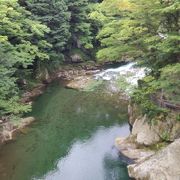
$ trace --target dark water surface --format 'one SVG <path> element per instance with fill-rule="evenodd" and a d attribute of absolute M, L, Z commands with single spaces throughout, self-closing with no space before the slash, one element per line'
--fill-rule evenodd
<path fill-rule="evenodd" d="M 127 172 L 126 165 L 122 162 L 119 159 L 117 150 L 113 146 L 115 138 L 119 136 L 125 136 L 129 134 L 129 128 L 127 124 L 127 105 L 125 102 L 118 100 L 118 96 L 110 96 L 99 91 L 93 92 L 81 92 L 61 87 L 58 82 L 47 88 L 47 91 L 40 97 L 37 100 L 33 106 L 33 111 L 30 115 L 36 117 L 36 121 L 29 128 L 25 129 L 25 134 L 19 134 L 16 140 L 3 146 L 0 150 L 0 180 L 35 180 L 39 179 L 52 180 L 128 180 L 129 178 Z"/>

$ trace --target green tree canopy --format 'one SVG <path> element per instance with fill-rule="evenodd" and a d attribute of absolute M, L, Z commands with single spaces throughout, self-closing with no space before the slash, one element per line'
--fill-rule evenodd
<path fill-rule="evenodd" d="M 44 25 L 37 21 L 32 21 L 29 17 L 31 14 L 18 4 L 17 0 L 1 0 L 0 3 L 0 116 L 11 113 L 16 114 L 26 111 L 30 108 L 29 107 L 21 105 L 19 101 L 19 94 L 18 87 L 16 82 L 18 77 L 14 74 L 20 69 L 26 69 L 30 64 L 31 66 L 36 59 L 42 60 L 50 58 L 47 55 L 44 50 L 49 44 L 43 39 L 45 33 L 49 32 L 49 29 Z M 34 41 L 34 37 L 38 39 L 38 41 Z"/>
<path fill-rule="evenodd" d="M 68 7 L 65 1 L 63 0 L 56 1 L 48 0 L 23 0 L 25 1 L 21 1 L 21 4 L 25 6 L 27 10 L 29 10 L 32 14 L 32 18 L 33 20 L 37 20 L 41 22 L 50 28 L 49 32 L 45 34 L 46 41 L 50 44 L 52 44 L 52 48 L 48 49 L 47 48 L 47 52 L 50 56 L 51 60 L 62 61 L 63 59 L 63 55 L 62 53 L 70 37 L 70 30 L 69 32 L 70 27 L 69 23 L 70 19 L 70 12 L 68 12 Z"/>
<path fill-rule="evenodd" d="M 131 0 L 104 0 L 99 6 L 98 4 L 97 10 L 91 14 L 91 18 L 97 19 L 101 22 L 102 28 L 99 33 L 97 37 L 101 43 L 101 48 L 97 54 L 98 60 L 111 61 L 122 60 L 131 58 L 136 59 L 134 58 L 142 59 L 142 63 L 154 69 L 162 68 L 164 66 L 170 63 L 176 63 L 179 59 L 179 17 L 180 3 L 176 0 L 169 1 L 151 0 L 141 0 L 137 1 Z"/>

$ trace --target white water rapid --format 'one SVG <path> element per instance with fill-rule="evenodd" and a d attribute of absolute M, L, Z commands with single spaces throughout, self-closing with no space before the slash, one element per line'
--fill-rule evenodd
<path fill-rule="evenodd" d="M 136 87 L 138 83 L 138 79 L 139 80 L 146 76 L 145 75 L 146 68 L 136 66 L 137 63 L 132 62 L 127 64 L 116 68 L 112 68 L 105 70 L 102 71 L 94 75 L 94 79 L 99 80 L 103 80 L 108 82 L 108 88 L 112 91 L 117 91 L 121 89 L 121 90 L 123 89 L 126 93 L 130 94 L 128 93 L 132 92 L 133 87 Z"/>

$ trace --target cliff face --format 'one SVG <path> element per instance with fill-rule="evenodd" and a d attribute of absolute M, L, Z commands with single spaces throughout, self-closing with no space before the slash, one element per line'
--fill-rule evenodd
<path fill-rule="evenodd" d="M 128 109 L 129 115 L 129 123 L 130 123 L 132 127 L 132 131 L 131 135 L 132 135 L 135 142 L 140 145 L 150 146 L 163 141 L 173 142 L 175 139 L 180 138 L 180 122 L 176 120 L 177 112 L 172 111 L 167 114 L 169 115 L 165 117 L 163 116 L 155 117 L 153 120 L 148 118 L 146 115 L 142 115 L 137 105 L 129 105 Z"/>
<path fill-rule="evenodd" d="M 141 180 L 179 180 L 180 178 L 180 139 L 177 139 L 171 144 L 148 159 L 144 161 L 142 161 L 136 164 L 130 165 L 128 166 L 128 170 L 130 177 Z"/>
<path fill-rule="evenodd" d="M 142 115 L 141 111 L 136 104 L 132 104 L 134 105 L 129 105 L 128 111 L 129 115 L 129 123 L 131 126 L 132 131 L 129 137 L 125 139 L 119 138 L 116 139 L 116 145 L 122 155 L 124 155 L 128 157 L 134 161 L 133 164 L 128 166 L 128 170 L 130 177 L 140 180 L 180 180 L 180 122 L 176 119 L 178 112 L 169 112 L 168 116 L 164 117 L 160 116 L 150 120 L 146 115 Z M 165 141 L 170 144 L 160 150 L 152 150 L 152 147 L 157 147 Z"/>

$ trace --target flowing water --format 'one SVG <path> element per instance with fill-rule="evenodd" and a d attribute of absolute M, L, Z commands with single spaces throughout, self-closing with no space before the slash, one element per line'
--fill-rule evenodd
<path fill-rule="evenodd" d="M 94 79 L 97 81 L 102 80 L 105 82 L 106 82 L 106 88 L 109 91 L 114 93 L 123 92 L 127 95 L 125 96 L 130 96 L 133 92 L 135 88 L 138 84 L 138 80 L 139 80 L 145 77 L 146 72 L 150 71 L 146 68 L 137 66 L 137 63 L 133 62 L 132 62 L 125 65 L 123 65 L 119 67 L 109 68 L 105 70 L 99 72 L 94 75 Z"/>
<path fill-rule="evenodd" d="M 95 74 L 95 79 L 102 79 L 108 81 L 116 80 L 121 77 L 125 77 L 128 83 L 133 85 L 137 85 L 138 80 L 143 78 L 145 75 L 145 71 L 148 69 L 141 67 L 136 67 L 137 63 L 133 62 L 132 62 L 125 65 L 119 67 L 113 68 L 109 68 L 105 70 Z"/>
<path fill-rule="evenodd" d="M 127 180 L 129 179 L 126 166 L 119 158 L 118 153 L 114 145 L 115 138 L 119 136 L 127 136 L 129 133 L 129 128 L 127 124 L 127 104 L 121 100 L 120 101 L 116 95 L 111 96 L 104 93 L 101 90 L 92 92 L 80 92 L 62 87 L 58 81 L 49 87 L 44 94 L 37 99 L 33 106 L 33 110 L 30 116 L 35 116 L 36 120 L 32 125 L 17 136 L 16 140 L 5 145 L 0 150 L 0 180 L 35 180 L 39 179 L 48 180 Z"/>

